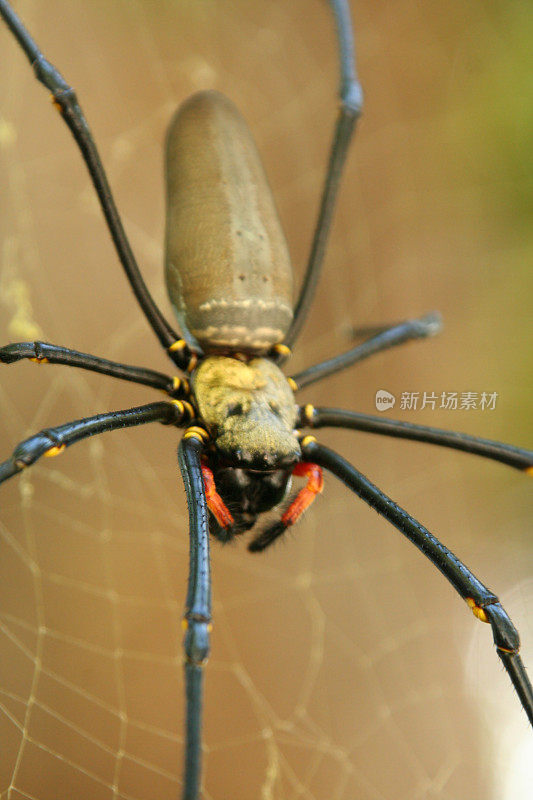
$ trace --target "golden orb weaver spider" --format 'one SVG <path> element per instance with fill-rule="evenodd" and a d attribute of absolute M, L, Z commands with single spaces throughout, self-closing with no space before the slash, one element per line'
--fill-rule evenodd
<path fill-rule="evenodd" d="M 78 411 L 76 408 L 73 415 L 72 413 L 71 416 L 76 416 L 78 415 Z M 427 307 L 427 303 L 421 307 L 421 311 L 422 310 Z M 417 352 L 421 353 L 421 351 L 424 348 L 417 348 Z M 420 357 L 422 360 L 425 356 L 421 354 Z M 458 425 L 454 425 L 454 427 L 461 427 Z M 181 95 L 181 96 L 185 96 L 186 92 Z M 324 349 L 324 355 L 326 355 L 326 351 Z M 443 530 L 442 525 L 439 530 Z M 34 104 L 37 105 L 37 99 Z M 79 85 L 79 80 L 77 83 L 78 87 Z M 109 257 L 109 261 L 111 261 L 111 257 Z M 82 96 L 85 96 L 85 93 L 83 93 Z M 46 106 L 45 102 L 42 105 Z M 121 405 L 127 405 L 128 403 L 123 404 Z M 130 145 L 131 143 L 131 137 L 130 139 Z M 472 558 L 468 560 L 472 561 Z M 465 425 L 462 426 L 464 429 Z M 80 87 L 80 92 L 81 90 L 81 85 Z M 149 337 L 144 337 L 145 339 Z M 315 193 L 314 197 L 317 194 Z M 68 475 L 68 469 L 66 472 L 67 472 Z M 37 93 L 36 91 L 36 95 L 37 97 Z M 59 338 L 61 337 L 57 337 L 55 338 Z M 429 422 L 432 420 L 428 420 Z M 241 105 L 240 102 L 239 105 Z M 398 306 L 395 307 L 398 308 Z M 42 97 L 41 100 L 42 102 Z M 56 124 L 57 126 L 57 121 Z M 118 280 L 117 283 L 118 285 Z M 129 359 L 132 360 L 134 359 Z"/>

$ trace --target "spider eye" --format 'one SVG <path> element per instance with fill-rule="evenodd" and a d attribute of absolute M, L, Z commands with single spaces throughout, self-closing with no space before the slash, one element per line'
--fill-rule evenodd
<path fill-rule="evenodd" d="M 226 414 L 228 417 L 241 415 L 243 412 L 243 407 L 241 403 L 232 403 L 227 407 Z"/>

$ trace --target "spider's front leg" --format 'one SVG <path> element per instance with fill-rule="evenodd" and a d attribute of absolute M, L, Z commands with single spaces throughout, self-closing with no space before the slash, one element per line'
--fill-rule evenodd
<path fill-rule="evenodd" d="M 183 621 L 184 632 L 186 703 L 186 737 L 183 794 L 183 800 L 197 800 L 200 788 L 201 774 L 203 680 L 203 670 L 209 654 L 209 642 L 211 626 L 211 589 L 209 547 L 209 519 L 201 466 L 201 457 L 207 437 L 205 430 L 198 427 L 191 427 L 185 433 L 179 447 L 178 456 L 186 492 L 189 515 L 190 555 L 188 588 Z"/>
<path fill-rule="evenodd" d="M 482 621 L 490 623 L 497 652 L 509 675 L 523 707 L 533 726 L 533 689 L 519 654 L 520 643 L 518 632 L 495 594 L 485 587 L 468 568 L 427 529 L 374 485 L 337 453 L 319 444 L 313 436 L 306 436 L 301 441 L 302 453 L 305 458 L 329 470 L 356 494 L 385 518 L 410 540 L 442 573 L 471 608 L 475 616 Z"/>

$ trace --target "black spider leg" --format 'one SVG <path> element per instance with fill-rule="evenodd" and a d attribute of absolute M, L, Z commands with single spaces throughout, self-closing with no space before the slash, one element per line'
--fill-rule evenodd
<path fill-rule="evenodd" d="M 293 387 L 295 391 L 325 378 L 375 354 L 414 339 L 426 338 L 437 334 L 441 328 L 441 317 L 437 312 L 433 312 L 417 319 L 409 320 L 395 325 L 381 332 L 342 354 L 314 365 L 291 377 Z"/>
<path fill-rule="evenodd" d="M 340 455 L 326 447 L 317 443 L 312 435 L 301 440 L 302 452 L 304 458 L 330 471 L 364 501 L 382 515 L 414 544 L 441 572 L 470 607 L 477 618 L 491 624 L 496 649 L 509 675 L 523 707 L 533 726 L 533 690 L 524 666 L 518 653 L 520 645 L 518 632 L 500 603 L 498 597 L 485 587 L 454 554 L 450 551 L 428 530 L 375 486 Z"/>
<path fill-rule="evenodd" d="M 346 157 L 357 119 L 361 113 L 363 99 L 362 92 L 356 73 L 353 35 L 348 0 L 329 0 L 335 17 L 340 63 L 340 107 L 331 147 L 325 182 L 322 193 L 320 207 L 310 254 L 303 283 L 297 301 L 291 326 L 284 340 L 284 344 L 290 348 L 297 338 L 304 323 L 311 305 L 319 278 L 335 206 L 339 186 Z"/>
<path fill-rule="evenodd" d="M 209 642 L 211 626 L 211 582 L 210 577 L 208 512 L 201 469 L 201 456 L 206 435 L 201 428 L 190 428 L 185 434 L 179 445 L 178 456 L 186 492 L 189 515 L 190 549 L 189 579 L 184 618 L 185 681 L 186 685 L 186 738 L 182 800 L 198 800 L 201 778 L 202 716 L 204 669 L 209 653 Z"/>
<path fill-rule="evenodd" d="M 38 341 L 13 343 L 0 348 L 0 363 L 9 364 L 25 359 L 41 364 L 45 363 L 58 364 L 75 367 L 95 372 L 157 389 L 176 399 L 188 398 L 190 394 L 189 382 L 185 378 L 171 377 L 154 370 L 126 365 L 60 346 Z"/>
<path fill-rule="evenodd" d="M 456 432 L 400 421 L 381 418 L 365 414 L 334 408 L 317 408 L 309 404 L 298 407 L 297 427 L 321 428 L 326 427 L 338 427 L 427 443 L 462 451 L 500 462 L 525 472 L 533 474 L 533 451 L 511 445 Z"/>
<path fill-rule="evenodd" d="M 356 327 L 352 325 L 346 325 L 345 334 L 348 338 L 354 339 L 368 338 L 366 337 L 374 336 L 398 325 L 402 324 L 402 321 L 394 321 L 384 324 L 373 324 L 358 326 Z"/>
<path fill-rule="evenodd" d="M 192 406 L 185 401 L 176 400 L 168 402 L 157 402 L 129 409 L 100 414 L 74 421 L 55 427 L 45 429 L 18 444 L 9 459 L 0 464 L 0 484 L 34 463 L 43 455 L 54 456 L 62 452 L 64 448 L 80 440 L 108 431 L 129 427 L 133 427 L 150 422 L 158 422 L 183 427 L 189 423 L 194 414 Z"/>
<path fill-rule="evenodd" d="M 73 88 L 68 85 L 60 73 L 44 56 L 31 36 L 6 0 L 0 0 L 0 13 L 30 62 L 37 79 L 51 92 L 54 104 L 61 114 L 77 143 L 89 172 L 118 255 L 136 298 L 145 316 L 160 342 L 180 369 L 186 370 L 195 356 L 166 320 L 154 301 L 145 284 L 125 233 L 96 145 Z"/>

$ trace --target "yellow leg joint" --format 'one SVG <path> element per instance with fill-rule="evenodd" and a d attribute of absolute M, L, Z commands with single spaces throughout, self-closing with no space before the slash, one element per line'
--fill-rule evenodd
<path fill-rule="evenodd" d="M 292 350 L 286 345 L 282 343 L 275 344 L 272 349 L 275 353 L 284 358 L 290 358 Z"/>
<path fill-rule="evenodd" d="M 476 618 L 485 623 L 489 623 L 488 617 L 484 609 L 476 604 L 473 598 L 468 597 L 470 598 L 466 598 L 466 602 L 469 607 Z"/>
<path fill-rule="evenodd" d="M 525 469 L 525 473 L 528 475 L 533 477 L 533 464 Z"/>
<path fill-rule="evenodd" d="M 188 380 L 181 378 L 177 376 L 173 376 L 173 391 L 176 391 L 180 389 L 186 394 L 190 394 L 190 385 Z"/>
<path fill-rule="evenodd" d="M 181 627 L 183 632 L 187 631 L 189 627 L 189 623 L 188 619 L 185 617 L 181 619 Z M 210 634 L 211 633 L 213 629 L 213 625 L 210 621 L 207 625 L 207 630 Z"/>
<path fill-rule="evenodd" d="M 179 412 L 183 415 L 187 415 L 191 421 L 195 416 L 195 411 L 191 403 L 181 400 L 173 399 L 169 402 L 178 408 Z"/>
<path fill-rule="evenodd" d="M 62 444 L 58 446 L 54 446 L 48 449 L 43 455 L 47 457 L 54 457 L 60 454 L 65 450 L 66 446 L 65 444 Z"/>
<path fill-rule="evenodd" d="M 48 358 L 44 357 L 38 358 L 40 357 L 33 357 L 29 359 L 29 360 L 34 363 L 41 364 L 45 363 L 49 363 L 49 362 Z"/>
<path fill-rule="evenodd" d="M 192 373 L 196 367 L 198 363 L 198 358 L 197 354 L 193 352 L 190 359 L 189 363 L 187 366 L 187 372 Z"/>
<path fill-rule="evenodd" d="M 306 404 L 303 409 L 303 415 L 308 424 L 312 426 L 314 417 L 315 407 L 311 404 Z"/>
<path fill-rule="evenodd" d="M 187 346 L 185 339 L 179 339 L 172 344 L 168 347 L 169 352 L 173 352 L 180 351 L 186 348 Z"/>
<path fill-rule="evenodd" d="M 311 435 L 306 435 L 301 441 L 301 446 L 304 447 L 309 444 L 317 441 L 315 436 Z"/>
<path fill-rule="evenodd" d="M 209 439 L 209 435 L 205 429 L 198 426 L 190 426 L 184 434 L 184 438 L 196 438 L 201 441 L 205 442 Z"/>
<path fill-rule="evenodd" d="M 184 408 L 189 415 L 190 419 L 193 420 L 196 415 L 196 413 L 195 409 L 192 404 L 187 401 L 183 401 L 183 404 Z"/>
<path fill-rule="evenodd" d="M 298 385 L 294 379 L 288 376 L 287 380 L 292 391 L 294 392 L 298 391 Z"/>
<path fill-rule="evenodd" d="M 185 339 L 180 339 L 169 346 L 168 351 L 169 353 L 182 351 L 189 347 Z M 198 362 L 198 358 L 197 354 L 193 352 L 191 355 L 190 360 L 187 366 L 187 371 L 192 372 L 195 368 Z"/>

